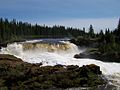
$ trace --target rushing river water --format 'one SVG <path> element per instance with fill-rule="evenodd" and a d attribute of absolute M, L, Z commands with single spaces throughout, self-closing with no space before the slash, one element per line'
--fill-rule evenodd
<path fill-rule="evenodd" d="M 3 54 L 9 54 L 14 55 L 20 58 L 26 62 L 33 63 L 38 63 L 42 62 L 43 66 L 50 65 L 52 66 L 57 64 L 68 65 L 77 65 L 81 67 L 81 66 L 91 64 L 95 64 L 99 66 L 102 72 L 106 79 L 108 79 L 109 83 L 110 84 L 115 86 L 116 88 L 110 90 L 120 90 L 120 63 L 116 63 L 112 62 L 111 63 L 103 62 L 98 60 L 92 59 L 77 59 L 73 58 L 75 54 L 81 53 L 86 49 L 81 49 L 79 48 L 75 45 L 66 40 L 58 39 L 44 39 L 40 40 L 34 40 L 23 42 L 8 44 L 6 48 L 2 48 L 0 53 Z"/>

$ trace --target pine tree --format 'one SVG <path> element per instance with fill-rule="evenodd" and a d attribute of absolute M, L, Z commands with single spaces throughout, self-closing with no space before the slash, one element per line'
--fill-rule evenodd
<path fill-rule="evenodd" d="M 118 32 L 120 32 L 120 19 L 119 17 L 118 28 L 117 26 Z M 120 34 L 120 33 L 119 33 L 119 34 Z"/>
<path fill-rule="evenodd" d="M 89 35 L 90 37 L 94 37 L 94 30 L 92 25 L 90 25 L 89 31 Z"/>
<path fill-rule="evenodd" d="M 104 35 L 103 30 L 100 30 L 99 36 L 100 34 L 100 36 Z"/>

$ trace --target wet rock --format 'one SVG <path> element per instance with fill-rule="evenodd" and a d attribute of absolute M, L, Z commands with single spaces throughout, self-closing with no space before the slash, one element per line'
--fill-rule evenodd
<path fill-rule="evenodd" d="M 100 71 L 100 67 L 93 64 L 89 65 L 85 65 L 81 67 L 80 67 L 76 65 L 69 65 L 64 67 L 63 65 L 59 65 L 59 64 L 55 66 L 41 66 L 40 68 L 40 63 L 36 64 L 27 63 L 22 61 L 22 60 L 11 55 L 0 55 L 0 88 L 3 87 L 5 87 L 10 89 L 17 90 L 19 89 L 24 90 L 26 87 L 26 90 L 38 90 L 54 88 L 62 88 L 62 89 L 74 87 L 91 87 L 99 85 L 103 85 L 104 84 L 104 80 L 98 75 L 103 73 Z"/>
<path fill-rule="evenodd" d="M 100 67 L 94 64 L 89 64 L 91 65 L 87 65 L 87 66 L 90 70 L 96 74 L 102 74 L 101 70 L 100 72 Z"/>
<path fill-rule="evenodd" d="M 68 65 L 67 68 L 67 70 L 75 70 L 79 68 L 79 66 L 75 65 Z"/>
<path fill-rule="evenodd" d="M 7 43 L 0 43 L 0 47 L 7 47 Z"/>
<path fill-rule="evenodd" d="M 37 67 L 44 65 L 41 63 L 36 63 L 32 65 L 35 66 L 39 66 Z"/>
<path fill-rule="evenodd" d="M 77 59 L 82 57 L 79 55 L 81 54 L 78 54 L 74 55 L 74 58 L 78 58 Z"/>
<path fill-rule="evenodd" d="M 0 49 L 3 47 L 7 47 L 7 43 L 0 43 Z"/>
<path fill-rule="evenodd" d="M 58 64 L 53 67 L 55 67 L 59 68 L 64 67 L 64 65 Z"/>

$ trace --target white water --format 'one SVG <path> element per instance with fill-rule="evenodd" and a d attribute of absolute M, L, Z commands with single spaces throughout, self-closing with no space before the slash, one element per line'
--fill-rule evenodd
<path fill-rule="evenodd" d="M 80 67 L 84 65 L 92 64 L 96 64 L 96 65 L 100 66 L 100 68 L 102 72 L 110 82 L 110 84 L 111 84 L 115 85 L 118 89 L 116 90 L 120 90 L 120 63 L 113 63 L 115 62 L 108 63 L 100 61 L 93 59 L 76 59 L 72 57 L 76 54 L 84 51 L 84 49 L 80 50 L 82 49 L 79 50 L 77 46 L 73 44 L 66 41 L 67 42 L 63 41 L 59 41 L 62 43 L 66 45 L 68 46 L 66 47 L 70 47 L 64 50 L 63 46 L 60 50 L 59 45 L 60 44 L 49 45 L 44 47 L 42 46 L 38 48 L 32 48 L 27 50 L 23 50 L 23 44 L 30 43 L 34 43 L 37 41 L 35 40 L 33 41 L 29 41 L 22 43 L 17 43 L 9 44 L 6 48 L 2 48 L 0 53 L 5 54 L 11 54 L 16 56 L 20 58 L 22 58 L 23 61 L 31 63 L 38 63 L 42 62 L 43 64 L 43 66 L 50 65 L 52 66 L 57 64 L 68 65 L 79 65 Z M 49 49 L 47 52 L 48 47 L 49 48 L 55 49 L 53 51 L 49 51 Z M 38 44 L 38 39 L 37 42 Z M 58 50 L 57 48 L 58 48 L 59 48 Z"/>

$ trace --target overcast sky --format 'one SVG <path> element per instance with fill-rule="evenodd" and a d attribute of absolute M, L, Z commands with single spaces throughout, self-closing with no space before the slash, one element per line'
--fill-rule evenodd
<path fill-rule="evenodd" d="M 14 19 L 26 21 L 33 23 L 44 24 L 51 26 L 56 24 L 57 25 L 63 25 L 69 27 L 74 27 L 81 28 L 86 27 L 86 29 L 88 28 L 91 23 L 97 31 L 100 31 L 98 30 L 103 29 L 108 28 L 113 29 L 117 26 L 118 20 L 120 16 L 120 0 L 0 0 L 0 17 L 11 19 L 16 18 Z"/>

